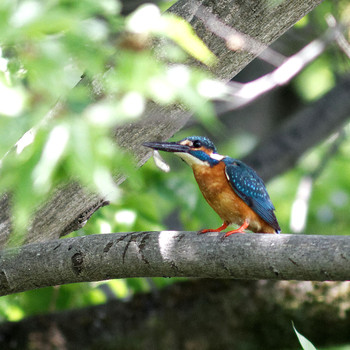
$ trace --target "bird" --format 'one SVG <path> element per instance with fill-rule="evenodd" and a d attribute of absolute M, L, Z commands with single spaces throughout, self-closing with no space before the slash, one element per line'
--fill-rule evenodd
<path fill-rule="evenodd" d="M 239 225 L 238 229 L 232 230 L 225 233 L 224 238 L 236 233 L 244 233 L 246 229 L 256 233 L 281 233 L 280 227 L 274 212 L 275 208 L 273 205 L 263 181 L 253 169 L 240 160 L 219 154 L 213 142 L 206 137 L 202 136 L 189 136 L 177 142 L 146 142 L 142 145 L 158 151 L 171 152 L 178 156 L 188 164 L 192 169 L 200 190 L 208 203 L 223 221 L 222 225 L 215 229 L 203 229 L 198 233 L 216 232 L 220 232 L 226 229 L 229 225 L 234 224 Z"/>

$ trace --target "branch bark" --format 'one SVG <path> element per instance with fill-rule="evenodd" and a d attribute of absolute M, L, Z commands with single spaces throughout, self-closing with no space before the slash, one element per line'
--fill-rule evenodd
<path fill-rule="evenodd" d="M 288 280 L 337 281 L 350 279 L 350 239 L 344 236 L 290 235 L 237 234 L 222 241 L 221 235 L 213 234 L 199 235 L 195 232 L 162 231 L 160 232 L 137 232 L 94 235 L 30 244 L 17 249 L 2 250 L 0 257 L 0 295 L 4 295 L 42 287 L 70 283 L 103 280 L 115 278 L 138 277 L 191 277 L 214 278 L 255 279 Z"/>
<path fill-rule="evenodd" d="M 213 69 L 214 75 L 224 81 L 228 81 L 238 72 L 242 69 L 263 49 L 264 45 L 269 45 L 300 19 L 315 7 L 323 0 L 297 0 L 292 2 L 287 0 L 279 2 L 277 6 L 269 6 L 265 0 L 237 1 L 218 0 L 214 2 L 209 0 L 200 2 L 184 0 L 179 0 L 169 11 L 181 16 L 192 24 L 196 31 L 218 57 L 218 63 Z M 79 186 L 74 184 L 62 188 L 54 194 L 52 200 L 39 210 L 28 228 L 27 243 L 57 238 L 81 227 L 94 211 L 106 203 L 102 198 L 88 192 Z M 148 159 L 149 155 L 140 145 L 147 140 L 164 140 L 169 138 L 177 131 L 182 128 L 190 117 L 190 113 L 177 106 L 166 108 L 154 104 L 150 104 L 143 118 L 138 123 L 126 125 L 116 131 L 116 140 L 119 145 L 132 152 L 141 165 Z M 200 4 L 207 7 L 220 19 L 226 24 L 251 37 L 263 44 L 252 53 L 240 51 L 233 52 L 228 49 L 224 41 L 216 36 L 199 20 L 195 16 L 195 12 Z M 11 212 L 8 197 L 0 199 L 0 246 L 5 244 L 11 231 Z M 125 179 L 119 175 L 119 183 Z"/>

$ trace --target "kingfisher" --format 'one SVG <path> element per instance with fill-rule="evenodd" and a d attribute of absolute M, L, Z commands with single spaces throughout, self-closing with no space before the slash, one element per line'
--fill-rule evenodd
<path fill-rule="evenodd" d="M 247 229 L 254 232 L 265 233 L 280 233 L 281 230 L 276 217 L 274 213 L 275 209 L 263 181 L 253 169 L 240 160 L 218 154 L 215 146 L 212 141 L 205 137 L 199 136 L 189 136 L 177 142 L 146 142 L 142 145 L 160 151 L 173 152 L 188 164 L 192 169 L 200 190 L 208 203 L 220 217 L 224 222 L 218 229 L 203 229 L 198 233 L 215 232 L 220 232 L 232 224 L 236 224 L 240 226 L 238 229 L 228 231 L 223 238 L 235 233 L 243 233 Z"/>

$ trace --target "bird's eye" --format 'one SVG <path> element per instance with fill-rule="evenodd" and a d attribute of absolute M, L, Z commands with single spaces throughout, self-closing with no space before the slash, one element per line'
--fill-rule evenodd
<path fill-rule="evenodd" d="M 196 148 L 200 148 L 202 145 L 201 141 L 197 140 L 196 139 L 193 143 L 193 147 Z"/>

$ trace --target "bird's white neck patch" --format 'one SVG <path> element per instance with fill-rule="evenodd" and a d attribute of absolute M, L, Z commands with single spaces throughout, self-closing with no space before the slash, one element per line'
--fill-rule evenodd
<path fill-rule="evenodd" d="M 210 166 L 209 162 L 205 161 L 203 161 L 192 155 L 188 153 L 176 152 L 178 153 L 174 153 L 186 162 L 186 163 L 192 167 L 193 165 Z M 224 156 L 216 153 L 212 153 L 208 156 L 213 159 L 217 161 L 220 161 L 226 157 Z"/>
<path fill-rule="evenodd" d="M 225 156 L 215 153 L 211 153 L 210 156 L 212 159 L 219 161 L 223 160 L 225 157 Z"/>

